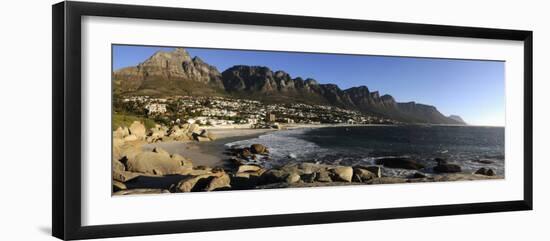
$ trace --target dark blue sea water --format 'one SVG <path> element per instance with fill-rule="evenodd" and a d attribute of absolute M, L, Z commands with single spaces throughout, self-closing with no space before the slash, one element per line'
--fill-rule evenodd
<path fill-rule="evenodd" d="M 265 144 L 271 151 L 272 160 L 266 165 L 281 165 L 290 162 L 297 162 L 310 161 L 331 164 L 353 165 L 360 164 L 373 164 L 376 159 L 386 157 L 398 157 L 409 156 L 430 167 L 435 165 L 434 158 L 439 157 L 458 164 L 462 166 L 464 172 L 474 172 L 481 167 L 491 167 L 499 174 L 504 174 L 504 127 L 444 126 L 424 126 L 420 125 L 400 126 L 395 126 L 368 126 L 312 128 L 289 130 L 270 133 L 257 138 L 229 143 L 226 145 L 248 145 L 254 143 Z M 406 175 L 411 171 L 401 170 L 388 170 L 393 175 Z M 494 163 L 486 164 L 476 162 L 480 159 L 487 159 Z"/>

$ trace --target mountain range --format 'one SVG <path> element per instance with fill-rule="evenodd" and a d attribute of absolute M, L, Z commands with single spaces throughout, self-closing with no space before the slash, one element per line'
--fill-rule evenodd
<path fill-rule="evenodd" d="M 342 108 L 357 110 L 367 114 L 371 114 L 409 123 L 454 124 L 466 124 L 459 116 L 453 115 L 447 117 L 440 113 L 434 106 L 411 102 L 397 102 L 390 94 L 380 95 L 378 91 L 371 91 L 365 86 L 361 86 L 343 89 L 334 84 L 322 84 L 311 78 L 303 79 L 299 77 L 292 78 L 289 74 L 281 70 L 273 71 L 267 67 L 259 66 L 236 65 L 220 73 L 217 68 L 206 63 L 198 57 L 191 57 L 185 49 L 177 48 L 172 51 L 158 51 L 143 62 L 135 66 L 123 68 L 113 72 L 114 89 L 115 93 L 130 95 L 168 96 L 181 95 L 219 96 L 254 99 L 269 103 L 300 103 L 330 105 Z"/>

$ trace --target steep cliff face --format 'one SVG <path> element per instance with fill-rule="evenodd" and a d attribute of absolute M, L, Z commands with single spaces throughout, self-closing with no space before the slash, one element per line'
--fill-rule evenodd
<path fill-rule="evenodd" d="M 364 85 L 343 90 L 334 84 L 320 84 L 314 79 L 293 78 L 283 70 L 273 71 L 266 67 L 256 66 L 237 65 L 229 68 L 221 73 L 214 67 L 206 63 L 197 57 L 191 58 L 185 49 L 178 48 L 171 52 L 158 52 L 137 66 L 124 68 L 114 72 L 115 90 L 124 93 L 164 95 L 225 95 L 255 99 L 270 102 L 300 102 L 312 104 L 322 104 L 357 110 L 390 118 L 405 122 L 420 123 L 465 124 L 460 118 L 450 118 L 443 115 L 433 106 L 426 105 L 413 102 L 399 103 L 390 95 L 380 95 L 378 91 L 371 91 Z"/>

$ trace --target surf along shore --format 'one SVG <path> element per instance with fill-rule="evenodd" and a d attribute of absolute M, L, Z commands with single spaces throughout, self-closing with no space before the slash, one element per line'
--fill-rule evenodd
<path fill-rule="evenodd" d="M 270 161 L 270 147 L 259 144 L 254 144 L 244 147 L 228 147 L 224 144 L 240 140 L 251 139 L 270 132 L 287 129 L 335 127 L 342 127 L 346 125 L 296 125 L 280 126 L 274 129 L 228 128 L 210 128 L 193 124 L 176 125 L 169 127 L 157 125 L 147 130 L 142 123 L 135 121 L 129 126 L 118 127 L 113 133 L 112 170 L 113 195 L 233 190 L 350 185 L 367 184 L 380 184 L 497 179 L 503 179 L 490 168 L 481 168 L 473 173 L 462 172 L 460 165 L 438 158 L 434 159 L 433 173 L 423 173 L 425 166 L 413 159 L 406 157 L 385 158 L 377 160 L 376 165 L 361 165 L 353 166 L 331 165 L 308 162 L 287 164 L 276 168 L 266 168 L 261 164 Z M 393 168 L 411 170 L 415 173 L 407 177 L 387 176 L 382 175 L 384 168 Z M 488 162 L 491 160 L 479 160 Z"/>

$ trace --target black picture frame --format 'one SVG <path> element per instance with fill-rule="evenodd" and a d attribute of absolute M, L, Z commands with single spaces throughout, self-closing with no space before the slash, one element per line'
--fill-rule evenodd
<path fill-rule="evenodd" d="M 53 236 L 64 240 L 191 232 L 314 224 L 404 218 L 481 213 L 527 210 L 532 210 L 533 199 L 532 178 L 532 119 L 533 115 L 532 80 L 533 31 L 435 25 L 347 19 L 238 12 L 113 4 L 82 2 L 61 2 L 52 6 L 53 41 L 52 45 L 53 79 L 52 158 L 53 162 L 52 229 Z M 423 35 L 523 41 L 524 45 L 524 190 L 523 199 L 497 202 L 473 203 L 411 207 L 308 213 L 205 219 L 90 226 L 82 226 L 81 219 L 81 135 L 81 20 L 82 16 L 94 16 L 220 23 L 266 26 L 295 27 L 304 28 Z"/>

